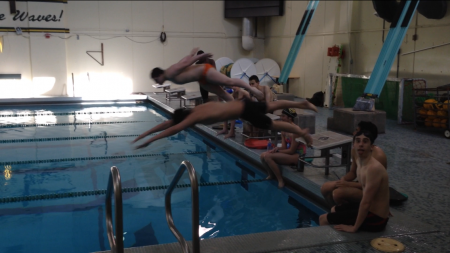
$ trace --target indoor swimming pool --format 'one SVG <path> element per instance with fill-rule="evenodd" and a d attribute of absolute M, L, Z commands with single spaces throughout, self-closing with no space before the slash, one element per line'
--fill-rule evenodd
<path fill-rule="evenodd" d="M 0 204 L 0 215 L 1 237 L 0 252 L 92 252 L 110 249 L 106 232 L 105 217 L 105 191 L 111 167 L 116 166 L 120 171 L 122 187 L 134 190 L 123 193 L 123 235 L 125 248 L 177 242 L 166 222 L 164 204 L 165 187 L 169 185 L 183 160 L 188 160 L 195 168 L 199 182 L 200 222 L 199 232 L 202 239 L 317 226 L 318 216 L 325 211 L 288 190 L 279 190 L 274 181 L 264 180 L 265 174 L 217 147 L 192 130 L 183 131 L 171 137 L 162 139 L 143 149 L 135 150 L 131 141 L 140 134 L 167 119 L 168 115 L 149 104 L 116 104 L 108 106 L 81 105 L 57 105 L 0 107 L 0 165 L 2 170 Z M 191 190 L 188 186 L 175 189 L 172 196 L 172 213 L 175 224 L 186 240 L 191 240 Z M 189 184 L 189 178 L 186 172 L 178 184 Z"/>

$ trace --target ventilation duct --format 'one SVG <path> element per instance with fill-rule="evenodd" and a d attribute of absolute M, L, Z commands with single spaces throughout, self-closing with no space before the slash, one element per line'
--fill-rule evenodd
<path fill-rule="evenodd" d="M 253 50 L 254 46 L 253 33 L 254 35 L 254 28 L 255 26 L 253 18 L 248 18 L 244 17 L 243 19 L 242 26 L 242 46 L 245 50 L 249 51 Z"/>

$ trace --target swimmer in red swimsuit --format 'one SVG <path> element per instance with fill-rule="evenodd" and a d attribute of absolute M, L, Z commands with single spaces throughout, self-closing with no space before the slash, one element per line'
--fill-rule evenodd
<path fill-rule="evenodd" d="M 222 100 L 228 102 L 233 101 L 233 97 L 228 93 L 223 90 L 222 87 L 215 85 L 208 85 L 206 78 L 206 76 L 210 68 L 216 69 L 215 62 L 210 58 L 205 59 L 197 61 L 196 65 L 197 64 L 203 64 L 204 68 L 202 75 L 199 81 L 200 90 L 202 97 L 204 103 L 208 102 L 208 92 L 214 93 Z M 234 124 L 228 132 L 228 121 L 224 121 L 222 130 L 218 131 L 216 135 L 226 134 L 225 139 L 231 136 L 235 136 Z M 205 53 L 201 50 L 197 52 L 197 55 Z M 235 121 L 231 121 L 232 123 Z"/>
<path fill-rule="evenodd" d="M 213 93 L 217 94 L 220 98 L 224 94 L 219 91 L 219 89 L 223 91 L 220 86 L 229 86 L 227 87 L 237 86 L 246 89 L 256 97 L 262 99 L 264 95 L 262 92 L 240 79 L 230 78 L 222 74 L 215 69 L 202 64 L 196 65 L 191 65 L 199 60 L 203 60 L 211 57 L 213 54 L 207 53 L 196 55 L 198 48 L 194 48 L 189 55 L 185 57 L 179 62 L 171 66 L 165 70 L 158 68 L 154 68 L 151 72 L 151 77 L 157 84 L 162 84 L 166 81 L 170 81 L 176 84 L 183 84 L 198 81 L 203 81 L 202 87 Z"/>

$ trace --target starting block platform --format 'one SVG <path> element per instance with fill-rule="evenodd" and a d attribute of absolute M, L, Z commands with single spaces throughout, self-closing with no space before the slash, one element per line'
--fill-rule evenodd
<path fill-rule="evenodd" d="M 164 85 L 153 84 L 152 87 L 155 88 L 159 88 L 157 89 L 163 88 L 163 92 L 164 92 L 168 89 L 170 89 L 170 84 L 162 84 Z"/>
<path fill-rule="evenodd" d="M 333 116 L 327 119 L 327 129 L 329 130 L 338 131 L 346 133 L 351 134 L 356 130 L 357 124 L 361 121 L 369 121 L 376 125 L 378 129 L 378 133 L 385 133 L 386 117 L 386 112 L 378 110 L 373 111 L 375 112 L 359 111 L 353 111 L 353 108 L 338 108 L 334 109 Z"/>
<path fill-rule="evenodd" d="M 201 93 L 197 92 L 193 93 L 191 93 L 181 96 L 182 101 L 183 99 L 184 107 L 186 107 L 186 101 L 190 102 L 193 101 L 194 101 L 194 106 L 196 106 L 203 103 L 203 99 L 202 98 Z M 190 103 L 189 104 L 190 106 Z"/>
<path fill-rule="evenodd" d="M 170 100 L 169 101 L 174 98 L 181 99 L 181 96 L 184 95 L 185 95 L 185 89 L 183 88 L 177 88 L 173 89 L 169 89 L 165 90 L 166 96 L 166 100 Z"/>

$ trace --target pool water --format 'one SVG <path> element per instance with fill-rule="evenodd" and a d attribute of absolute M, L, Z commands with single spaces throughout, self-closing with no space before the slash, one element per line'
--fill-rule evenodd
<path fill-rule="evenodd" d="M 0 239 L 0 252 L 91 252 L 109 249 L 105 223 L 105 194 L 34 200 L 25 200 L 24 196 L 45 196 L 89 192 L 106 189 L 111 166 L 117 166 L 120 171 L 122 187 L 127 188 L 169 185 L 183 160 L 188 160 L 195 168 L 199 182 L 200 222 L 199 232 L 202 239 L 315 226 L 318 222 L 318 215 L 324 211 L 309 203 L 305 199 L 286 190 L 279 190 L 274 181 L 266 181 L 263 173 L 216 147 L 192 130 L 183 131 L 173 136 L 162 139 L 141 150 L 135 150 L 130 142 L 140 134 L 167 119 L 167 115 L 148 104 L 101 106 L 93 105 L 0 107 L 0 164 L 2 172 L 0 202 Z M 154 189 L 123 193 L 124 245 L 130 247 L 177 242 L 169 229 L 165 218 L 164 199 L 165 189 L 159 190 Z M 188 186 L 174 189 L 172 197 L 172 214 L 177 228 L 187 240 L 191 240 L 191 190 Z M 189 178 L 186 172 L 178 184 L 189 184 Z M 208 181 L 216 184 L 205 185 Z M 256 181 L 246 183 L 241 180 Z"/>

